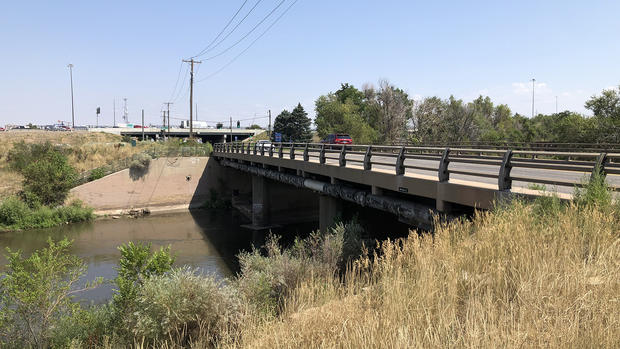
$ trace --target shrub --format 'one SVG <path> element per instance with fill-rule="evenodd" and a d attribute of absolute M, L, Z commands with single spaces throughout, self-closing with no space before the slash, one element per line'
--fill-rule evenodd
<path fill-rule="evenodd" d="M 235 281 L 240 290 L 256 307 L 260 312 L 271 314 L 279 312 L 287 296 L 302 282 L 314 278 L 330 279 L 342 269 L 347 261 L 358 256 L 361 250 L 361 227 L 356 223 L 344 224 L 340 223 L 328 233 L 313 232 L 307 239 L 296 239 L 291 249 L 282 249 L 276 237 L 270 236 L 264 247 L 266 251 L 266 256 L 262 255 L 258 249 L 238 255 L 241 270 L 240 276 Z"/>
<path fill-rule="evenodd" d="M 135 180 L 139 179 L 147 173 L 151 160 L 152 159 L 150 155 L 143 153 L 135 155 L 129 167 L 130 177 Z"/>
<path fill-rule="evenodd" d="M 89 182 L 92 181 L 102 178 L 105 176 L 106 172 L 105 168 L 101 167 L 100 167 L 92 170 L 89 175 L 88 180 Z"/>
<path fill-rule="evenodd" d="M 577 205 L 584 206 L 592 206 L 609 207 L 612 202 L 612 195 L 609 187 L 606 181 L 605 176 L 598 171 L 594 171 L 594 172 L 589 179 L 584 179 L 583 188 L 575 188 L 574 200 Z"/>
<path fill-rule="evenodd" d="M 38 198 L 42 204 L 54 206 L 63 204 L 77 177 L 77 173 L 73 167 L 69 165 L 66 157 L 58 151 L 50 151 L 43 156 L 38 158 L 33 162 L 26 166 L 21 172 L 24 177 L 23 186 L 23 190 L 27 197 Z"/>
<path fill-rule="evenodd" d="M 0 227 L 10 230 L 40 228 L 47 228 L 67 223 L 73 223 L 92 220 L 94 218 L 93 209 L 85 206 L 78 200 L 73 201 L 69 205 L 52 208 L 45 206 L 39 206 L 35 208 L 30 207 L 22 201 L 14 197 L 9 197 L 0 204 Z"/>
<path fill-rule="evenodd" d="M 217 340 L 219 334 L 239 325 L 242 319 L 241 302 L 237 292 L 231 287 L 221 282 L 216 281 L 214 277 L 198 275 L 194 270 L 185 268 L 174 270 L 167 275 L 154 276 L 146 280 L 140 289 L 136 301 L 136 311 L 131 314 L 131 325 L 134 337 L 140 340 L 144 339 L 150 343 L 163 340 L 170 340 L 175 343 L 187 343 L 190 338 L 202 337 L 203 340 L 208 338 L 212 342 Z"/>
<path fill-rule="evenodd" d="M 66 239 L 56 243 L 49 239 L 47 248 L 34 252 L 29 258 L 23 258 L 20 251 L 14 252 L 9 249 L 7 257 L 8 261 L 7 271 L 0 280 L 0 298 L 3 317 L 2 320 L 9 329 L 0 339 L 4 344 L 8 343 L 19 346 L 34 346 L 43 348 L 48 346 L 55 323 L 64 314 L 73 310 L 78 306 L 72 299 L 72 295 L 77 292 L 94 287 L 102 281 L 97 280 L 80 289 L 74 287 L 81 276 L 85 275 L 86 267 L 81 259 L 69 253 L 71 242 Z"/>
<path fill-rule="evenodd" d="M 135 302 L 140 288 L 146 280 L 153 276 L 162 275 L 171 270 L 171 267 L 174 262 L 174 258 L 170 253 L 170 248 L 161 248 L 152 254 L 151 249 L 151 244 L 137 243 L 130 242 L 126 245 L 122 245 L 118 248 L 121 254 L 121 258 L 119 260 L 118 275 L 115 280 L 117 288 L 116 293 L 113 297 L 112 303 L 117 321 L 117 325 L 121 325 L 135 309 Z M 119 328 L 120 332 L 125 332 L 127 328 Z"/>

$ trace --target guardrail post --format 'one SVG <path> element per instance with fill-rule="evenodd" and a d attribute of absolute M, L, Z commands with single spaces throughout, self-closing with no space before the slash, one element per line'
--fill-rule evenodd
<path fill-rule="evenodd" d="M 340 153 L 339 162 L 339 166 L 341 167 L 345 167 L 346 165 L 346 146 L 344 145 L 342 145 L 342 148 Z"/>
<path fill-rule="evenodd" d="M 261 154 L 259 155 L 264 156 L 265 154 L 265 145 L 263 142 L 261 145 Z"/>
<path fill-rule="evenodd" d="M 607 162 L 607 153 L 601 153 L 598 157 L 593 168 L 591 179 L 592 181 L 593 176 L 597 174 L 601 175 L 605 178 L 605 166 Z"/>
<path fill-rule="evenodd" d="M 372 156 L 372 146 L 368 146 L 364 158 L 363 166 L 364 164 L 364 170 L 371 170 L 372 168 L 371 158 Z"/>
<path fill-rule="evenodd" d="M 241 146 L 241 153 L 244 154 L 245 152 L 245 143 L 242 143 Z"/>
<path fill-rule="evenodd" d="M 444 182 L 449 180 L 449 171 L 448 173 L 449 158 L 450 148 L 446 148 L 443 153 L 439 164 L 438 173 L 438 178 L 440 182 Z"/>
<path fill-rule="evenodd" d="M 500 191 L 506 190 L 510 190 L 512 186 L 512 180 L 510 176 L 511 170 L 512 168 L 511 161 L 513 154 L 512 150 L 508 149 L 505 153 L 500 167 L 498 179 L 498 187 Z"/>
<path fill-rule="evenodd" d="M 257 155 L 258 149 L 258 143 L 254 143 L 253 152 L 254 155 Z"/>
<path fill-rule="evenodd" d="M 406 151 L 405 147 L 402 147 L 399 152 L 399 154 L 397 158 L 395 169 L 396 173 L 396 175 L 404 175 L 405 171 L 404 163 L 405 159 L 405 151 Z"/>
<path fill-rule="evenodd" d="M 270 144 L 272 145 L 269 147 L 269 156 L 272 157 L 273 157 L 273 152 L 274 144 Z"/>
<path fill-rule="evenodd" d="M 278 156 L 279 158 L 283 158 L 283 143 L 280 143 L 279 145 Z"/>
<path fill-rule="evenodd" d="M 322 144 L 321 149 L 319 155 L 319 160 L 320 164 L 325 164 L 326 160 L 325 153 L 325 144 Z"/>
<path fill-rule="evenodd" d="M 309 161 L 309 148 L 308 143 L 306 143 L 304 148 L 303 159 L 305 161 Z"/>
<path fill-rule="evenodd" d="M 291 142 L 290 145 L 290 151 L 289 155 L 290 159 L 295 159 L 295 150 L 294 143 Z"/>

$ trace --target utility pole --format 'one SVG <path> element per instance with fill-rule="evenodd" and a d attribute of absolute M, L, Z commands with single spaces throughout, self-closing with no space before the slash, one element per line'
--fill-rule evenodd
<path fill-rule="evenodd" d="M 72 72 L 73 64 L 68 64 L 68 66 L 70 70 L 71 90 L 71 98 L 72 116 L 72 128 L 76 127 L 75 126 L 74 111 L 74 98 L 73 85 Z"/>
<path fill-rule="evenodd" d="M 533 78 L 531 81 L 532 81 L 533 90 L 532 93 L 532 118 L 534 118 L 535 110 L 535 81 L 537 81 Z"/>
<path fill-rule="evenodd" d="M 233 142 L 232 125 L 232 117 L 230 117 L 230 142 Z"/>
<path fill-rule="evenodd" d="M 123 118 L 125 123 L 128 123 L 128 113 L 127 102 L 127 98 L 123 98 L 124 102 L 123 114 Z M 126 125 L 125 127 L 127 127 Z"/>
<path fill-rule="evenodd" d="M 141 112 L 142 116 L 142 122 L 141 126 L 142 132 L 142 141 L 146 140 L 145 139 L 144 132 L 144 110 L 143 108 Z"/>
<path fill-rule="evenodd" d="M 268 113 L 269 117 L 268 132 L 268 137 L 270 141 L 271 139 L 271 110 L 269 110 Z"/>
<path fill-rule="evenodd" d="M 170 135 L 170 105 L 174 103 L 170 102 L 166 102 L 167 108 L 168 122 L 167 133 L 168 139 Z M 164 111 L 164 127 L 166 124 L 166 119 L 165 117 L 166 113 Z"/>
<path fill-rule="evenodd" d="M 193 137 L 193 93 L 194 71 L 194 64 L 199 64 L 203 62 L 199 61 L 195 61 L 193 58 L 189 60 L 183 60 L 183 62 L 190 63 L 190 97 L 189 101 L 190 107 L 190 125 L 189 138 L 192 139 Z"/>
<path fill-rule="evenodd" d="M 116 114 L 115 101 L 115 97 L 113 100 L 113 126 L 116 126 Z"/>

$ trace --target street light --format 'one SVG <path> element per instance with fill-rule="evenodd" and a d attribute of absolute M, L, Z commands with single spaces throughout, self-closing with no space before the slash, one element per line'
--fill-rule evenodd
<path fill-rule="evenodd" d="M 75 128 L 74 111 L 74 100 L 73 85 L 72 72 L 73 64 L 68 64 L 68 68 L 70 69 L 71 90 L 71 98 L 72 116 L 72 126 L 73 130 Z"/>

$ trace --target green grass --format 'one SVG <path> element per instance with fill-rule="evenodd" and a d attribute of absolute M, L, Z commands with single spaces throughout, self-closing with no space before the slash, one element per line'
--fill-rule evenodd
<path fill-rule="evenodd" d="M 0 231 L 9 231 L 39 228 L 47 228 L 72 223 L 92 220 L 94 218 L 93 209 L 83 205 L 81 201 L 76 200 L 68 205 L 56 207 L 40 206 L 32 208 L 16 197 L 9 197 L 0 204 Z"/>

